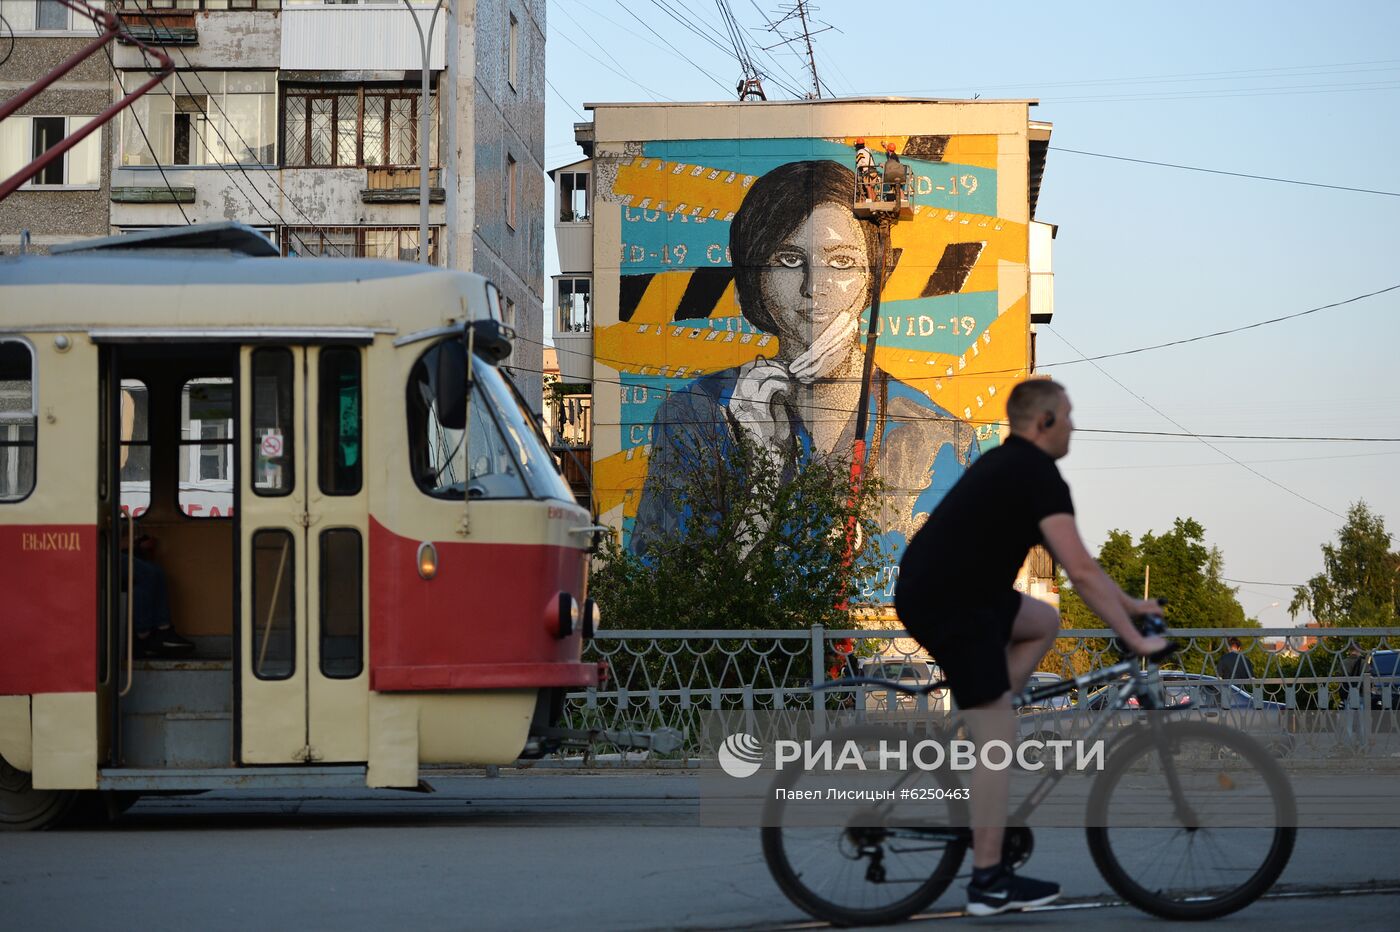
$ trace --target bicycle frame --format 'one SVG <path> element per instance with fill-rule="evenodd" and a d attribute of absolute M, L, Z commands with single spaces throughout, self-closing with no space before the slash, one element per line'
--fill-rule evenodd
<path fill-rule="evenodd" d="M 1149 659 L 1143 668 L 1138 658 L 1130 658 L 1101 669 L 1046 686 L 1026 689 L 1012 698 L 1013 711 L 1077 690 L 1082 691 L 1126 677 L 1125 682 L 1085 731 L 1081 740 L 1091 743 L 1108 728 L 1117 714 L 1130 707 L 1129 702 L 1136 698 L 1138 709 L 1149 711 L 1178 711 L 1186 707 L 1168 708 L 1161 698 L 1159 664 Z M 813 692 L 852 687 L 867 687 L 903 693 L 923 699 L 936 690 L 949 688 L 946 680 L 939 680 L 924 686 L 912 687 L 893 681 L 869 677 L 857 677 L 827 682 L 813 688 Z M 1067 772 L 1055 767 L 1046 771 L 1024 800 L 1008 818 L 1008 826 L 1024 825 Z M 1185 824 L 1190 824 L 1191 810 L 1185 809 L 1178 778 L 1173 767 L 1167 766 L 1167 779 L 1178 814 Z M 1171 760 L 1162 745 L 1165 740 L 1160 716 L 1148 716 L 1148 721 L 1165 763 Z M 943 837 L 949 829 L 923 829 L 911 826 L 905 831 L 922 838 Z M 960 714 L 938 730 L 945 734 L 956 734 L 966 721 Z M 897 790 L 917 772 L 909 771 L 900 776 L 891 789 Z M 883 803 L 872 808 L 883 816 L 892 809 Z"/>

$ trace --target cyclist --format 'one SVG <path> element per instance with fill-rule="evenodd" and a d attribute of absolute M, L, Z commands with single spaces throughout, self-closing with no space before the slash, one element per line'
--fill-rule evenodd
<path fill-rule="evenodd" d="M 1066 571 L 1077 592 L 1135 653 L 1149 656 L 1168 647 L 1163 637 L 1144 637 L 1132 624 L 1132 616 L 1161 613 L 1160 602 L 1133 599 L 1112 581 L 1086 549 L 1076 525 L 1070 492 L 1054 462 L 1067 454 L 1073 425 L 1069 398 L 1063 386 L 1047 379 L 1032 379 L 1016 385 L 1006 402 L 1011 435 L 997 448 L 980 457 L 942 499 L 906 549 L 894 598 L 900 620 L 941 666 L 959 708 L 972 711 L 973 737 L 983 744 L 997 739 L 1012 744 L 1016 731 L 1011 702 L 1053 644 L 1060 623 L 1055 608 L 1012 588 L 1031 546 L 1043 542 Z M 1008 808 L 1009 771 L 978 767 L 971 781 L 974 871 L 967 889 L 969 914 L 983 916 L 1047 904 L 1061 894 L 1057 884 L 1014 875 L 1002 862 L 1002 843 Z"/>

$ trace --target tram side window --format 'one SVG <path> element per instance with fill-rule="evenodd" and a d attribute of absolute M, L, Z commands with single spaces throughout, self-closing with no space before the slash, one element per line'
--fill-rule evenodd
<path fill-rule="evenodd" d="M 296 568 L 292 534 L 285 529 L 259 530 L 253 535 L 252 544 L 253 575 L 252 664 L 256 678 L 273 680 L 290 678 L 295 671 L 295 610 Z"/>
<path fill-rule="evenodd" d="M 27 497 L 33 490 L 36 472 L 36 410 L 34 394 L 34 357 L 28 345 L 15 340 L 0 340 L 0 502 L 17 502 Z"/>
<path fill-rule="evenodd" d="M 363 670 L 362 541 L 359 531 L 352 528 L 336 528 L 324 531 L 320 536 L 320 657 L 321 673 L 330 678 L 355 678 Z"/>
<path fill-rule="evenodd" d="M 441 346 L 427 350 L 411 372 L 408 389 L 409 441 L 410 467 L 417 484 L 425 493 L 438 498 L 459 499 L 465 494 L 473 498 L 521 498 L 529 496 L 524 480 L 498 425 L 489 397 L 478 388 L 471 392 L 468 410 L 469 432 L 444 426 L 437 415 L 435 381 L 437 371 L 437 354 L 442 351 Z M 490 366 L 477 360 L 478 376 Z"/>
<path fill-rule="evenodd" d="M 292 429 L 293 396 L 293 364 L 291 351 L 281 348 L 257 349 L 253 354 L 252 418 L 253 436 L 249 445 L 252 453 L 252 488 L 259 496 L 280 496 L 288 494 L 294 489 L 295 465 L 294 433 Z"/>
<path fill-rule="evenodd" d="M 362 484 L 361 393 L 360 351 L 352 348 L 325 348 L 319 354 L 319 457 L 318 475 L 321 491 L 330 495 L 352 495 L 359 492 Z"/>
<path fill-rule="evenodd" d="M 149 508 L 151 493 L 151 447 L 149 433 L 149 392 L 144 382 L 134 379 L 123 379 L 121 383 L 119 468 L 120 472 L 120 504 L 123 514 L 139 517 Z"/>
<path fill-rule="evenodd" d="M 191 518 L 231 518 L 233 502 L 234 411 L 232 378 L 192 378 L 184 384 L 181 394 L 181 430 L 179 446 L 179 509 Z"/>

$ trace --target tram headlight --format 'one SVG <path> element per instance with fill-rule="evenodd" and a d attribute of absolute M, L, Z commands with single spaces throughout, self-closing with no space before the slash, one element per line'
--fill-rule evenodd
<path fill-rule="evenodd" d="M 436 576 L 438 567 L 438 555 L 435 545 L 430 542 L 424 542 L 419 545 L 417 553 L 417 565 L 419 576 L 425 580 L 431 580 Z"/>
<path fill-rule="evenodd" d="M 560 593 L 558 605 L 558 617 L 554 627 L 554 633 L 557 638 L 562 639 L 569 637 L 580 629 L 581 615 L 579 603 L 570 593 Z"/>
<path fill-rule="evenodd" d="M 601 610 L 595 600 L 588 598 L 585 603 L 583 613 L 583 639 L 591 639 L 596 636 L 597 632 L 602 627 Z"/>

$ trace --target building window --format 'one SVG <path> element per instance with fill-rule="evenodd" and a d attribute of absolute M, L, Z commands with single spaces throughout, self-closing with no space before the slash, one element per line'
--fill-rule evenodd
<path fill-rule="evenodd" d="M 517 217 L 516 213 L 517 203 L 516 189 L 518 170 L 516 160 L 508 153 L 506 159 L 506 183 L 505 200 L 506 222 L 511 231 L 515 229 Z"/>
<path fill-rule="evenodd" d="M 192 518 L 227 518 L 232 516 L 233 504 L 234 411 L 233 380 L 225 377 L 192 378 L 183 385 L 181 395 L 181 427 L 178 456 L 179 483 L 178 504 L 181 512 Z"/>
<path fill-rule="evenodd" d="M 281 248 L 283 255 L 310 257 L 348 257 L 398 259 L 409 261 L 418 260 L 419 227 L 288 227 L 282 228 Z M 429 262 L 438 265 L 438 245 L 440 226 L 429 226 Z"/>
<path fill-rule="evenodd" d="M 591 330 L 591 280 L 587 278 L 561 278 L 556 279 L 556 306 L 558 318 L 556 324 L 556 333 L 586 332 Z"/>
<path fill-rule="evenodd" d="M 0 177 L 8 178 L 58 144 L 70 133 L 90 121 L 93 117 L 79 116 L 14 116 L 0 123 Z M 100 186 L 101 134 L 99 128 L 26 183 L 23 187 L 40 189 L 71 188 L 97 190 Z"/>
<path fill-rule="evenodd" d="M 517 17 L 513 14 L 509 14 L 508 43 L 508 78 L 511 88 L 515 89 L 518 84 L 519 54 L 519 31 Z"/>
<path fill-rule="evenodd" d="M 0 502 L 15 502 L 25 499 L 33 490 L 36 472 L 36 443 L 37 411 L 35 397 L 35 368 L 33 351 L 27 343 L 9 339 L 0 339 Z"/>
<path fill-rule="evenodd" d="M 62 32 L 75 31 L 84 27 L 90 33 L 92 28 L 84 17 L 75 17 L 73 11 L 56 0 L 0 0 L 0 12 L 3 16 L 3 25 L 0 30 L 7 38 L 0 40 L 0 48 L 7 42 L 10 31 L 19 34 L 41 32 Z"/>
<path fill-rule="evenodd" d="M 179 71 L 122 111 L 122 165 L 138 165 L 276 164 L 276 82 L 274 72 Z M 144 127 L 149 148 L 140 130 Z"/>
<path fill-rule="evenodd" d="M 559 222 L 587 222 L 590 218 L 589 172 L 561 172 L 556 176 L 557 198 L 559 205 Z"/>
<path fill-rule="evenodd" d="M 283 164 L 296 167 L 367 166 L 396 166 L 415 167 L 419 165 L 418 139 L 421 93 L 406 87 L 381 88 L 320 86 L 316 87 L 287 87 L 284 94 Z M 438 165 L 437 100 L 430 94 L 428 106 L 430 164 Z"/>

